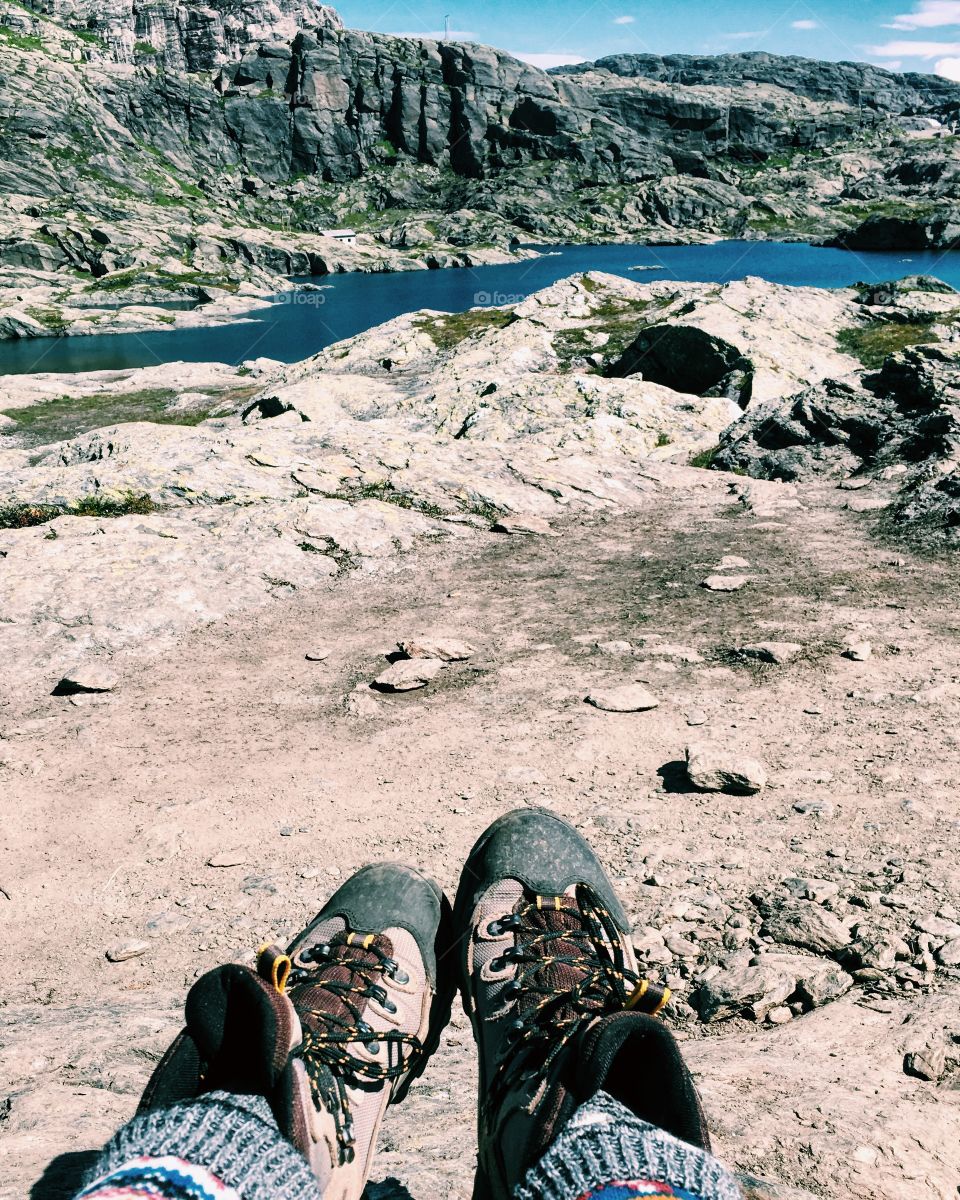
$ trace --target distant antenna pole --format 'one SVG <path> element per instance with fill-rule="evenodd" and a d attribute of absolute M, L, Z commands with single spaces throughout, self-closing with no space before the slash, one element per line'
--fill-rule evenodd
<path fill-rule="evenodd" d="M 450 21 L 451 17 L 449 13 L 444 16 L 444 40 L 449 42 L 450 36 Z"/>

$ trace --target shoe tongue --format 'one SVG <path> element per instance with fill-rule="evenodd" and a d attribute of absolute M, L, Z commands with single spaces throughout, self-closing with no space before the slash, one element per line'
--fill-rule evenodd
<path fill-rule="evenodd" d="M 361 994 L 368 981 L 376 983 L 379 972 L 372 970 L 381 964 L 383 957 L 391 957 L 393 952 L 390 940 L 381 933 L 367 942 L 364 935 L 344 932 L 330 939 L 330 960 L 291 989 L 291 996 L 304 1025 L 312 1029 L 325 1017 L 332 1017 L 346 1024 L 353 1024 L 357 1019 L 355 1012 L 363 1014 L 369 998 Z M 331 983 L 344 985 L 343 993 L 325 986 Z"/>
<path fill-rule="evenodd" d="M 536 938 L 537 933 L 562 935 L 550 938 L 542 945 L 545 952 L 544 961 L 528 978 L 536 987 L 557 995 L 566 995 L 578 986 L 591 971 L 583 962 L 586 945 L 582 937 L 563 937 L 564 933 L 580 933 L 583 929 L 583 919 L 571 907 L 576 903 L 569 897 L 559 897 L 560 905 L 559 909 L 554 898 L 541 898 L 542 906 L 529 909 L 524 921 L 524 941 L 529 942 Z M 521 1014 L 540 1005 L 544 997 L 538 992 L 525 988 L 518 999 L 518 1009 Z M 555 1019 L 567 1016 L 574 1006 L 566 1004 L 554 1010 Z M 558 959 L 565 959 L 574 961 L 554 961 Z"/>

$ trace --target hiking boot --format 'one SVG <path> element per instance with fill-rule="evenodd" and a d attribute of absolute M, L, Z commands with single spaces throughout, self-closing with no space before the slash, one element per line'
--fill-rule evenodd
<path fill-rule="evenodd" d="M 210 972 L 193 985 L 186 1002 L 186 1027 L 158 1066 L 140 1104 L 141 1113 L 216 1089 L 265 1096 L 283 1134 L 307 1157 L 324 1190 L 325 1200 L 359 1200 L 370 1171 L 378 1130 L 388 1104 L 402 1100 L 436 1048 L 449 1017 L 455 983 L 444 949 L 450 942 L 450 908 L 439 887 L 410 868 L 389 864 L 367 867 L 350 878 L 285 952 L 276 946 L 261 947 L 256 971 L 233 963 Z"/>
<path fill-rule="evenodd" d="M 639 978 L 625 914 L 596 855 L 574 829 L 548 811 L 526 808 L 502 817 L 477 842 L 463 871 L 455 905 L 454 928 L 459 941 L 460 986 L 479 1050 L 480 1070 L 478 1129 L 479 1157 L 474 1200 L 507 1200 L 530 1167 L 539 1160 L 577 1108 L 603 1089 L 639 1117 L 700 1148 L 710 1148 L 700 1101 L 673 1036 L 656 1017 L 669 1000 L 669 991 Z"/>

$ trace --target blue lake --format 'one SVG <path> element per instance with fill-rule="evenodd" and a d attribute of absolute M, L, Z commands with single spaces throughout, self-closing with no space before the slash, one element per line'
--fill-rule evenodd
<path fill-rule="evenodd" d="M 0 373 L 63 372 L 133 368 L 174 361 L 219 361 L 237 364 L 259 356 L 294 362 L 403 313 L 426 307 L 454 313 L 476 306 L 512 303 L 576 271 L 602 270 L 641 282 L 666 280 L 723 283 L 753 275 L 781 284 L 837 288 L 859 281 L 876 282 L 919 273 L 932 274 L 960 289 L 960 252 L 856 252 L 791 243 L 730 241 L 701 246 L 656 247 L 621 245 L 559 247 L 539 259 L 499 266 L 390 274 L 348 274 L 313 279 L 325 291 L 295 294 L 238 322 L 220 328 L 36 340 L 0 343 Z"/>

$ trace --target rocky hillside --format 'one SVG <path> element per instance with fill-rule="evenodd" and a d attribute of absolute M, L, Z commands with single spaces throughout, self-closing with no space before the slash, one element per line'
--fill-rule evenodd
<path fill-rule="evenodd" d="M 957 235 L 960 158 L 951 131 L 960 107 L 960 87 L 931 77 L 895 75 L 872 67 L 750 55 L 705 59 L 615 58 L 549 75 L 488 47 L 345 31 L 333 9 L 309 0 L 220 0 L 211 6 L 35 0 L 29 5 L 0 2 L 0 192 L 7 198 L 0 226 L 0 282 L 18 288 L 54 280 L 122 295 L 131 282 L 203 300 L 199 287 L 251 284 L 268 291 L 285 272 L 451 265 L 504 258 L 517 240 L 689 239 L 725 235 L 853 238 L 857 245 L 946 245 Z M 346 225 L 361 232 L 357 246 L 345 247 L 322 232 Z"/>

